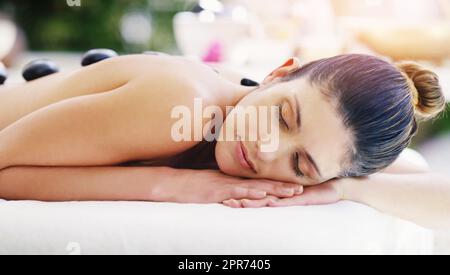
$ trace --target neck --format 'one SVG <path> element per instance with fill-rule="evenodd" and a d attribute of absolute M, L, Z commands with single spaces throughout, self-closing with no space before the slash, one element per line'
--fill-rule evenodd
<path fill-rule="evenodd" d="M 251 93 L 257 88 L 253 87 L 246 87 L 238 85 L 235 85 L 236 87 L 233 94 L 234 94 L 234 97 L 233 97 L 231 106 L 235 106 L 245 97 Z"/>

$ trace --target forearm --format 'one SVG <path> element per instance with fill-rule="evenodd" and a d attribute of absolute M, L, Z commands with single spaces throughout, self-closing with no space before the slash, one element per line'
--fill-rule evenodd
<path fill-rule="evenodd" d="M 450 179 L 443 175 L 429 173 L 405 175 L 383 174 L 379 173 L 366 178 L 344 180 L 342 184 L 343 189 L 344 199 L 366 204 L 383 212 L 414 222 L 423 226 L 433 228 L 441 228 L 450 229 Z"/>
<path fill-rule="evenodd" d="M 168 168 L 130 167 L 84 167 L 76 168 L 14 167 L 0 171 L 0 198 L 11 200 L 68 201 L 157 201 L 160 186 L 169 180 L 174 181 L 175 170 Z"/>

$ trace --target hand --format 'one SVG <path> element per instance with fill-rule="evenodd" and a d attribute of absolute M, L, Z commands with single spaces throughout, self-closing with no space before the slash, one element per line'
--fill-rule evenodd
<path fill-rule="evenodd" d="M 155 189 L 152 196 L 154 201 L 184 203 L 221 203 L 229 199 L 240 200 L 244 199 L 253 200 L 260 200 L 265 199 L 269 195 L 275 196 L 281 198 L 290 198 L 303 192 L 303 187 L 297 184 L 277 182 L 266 180 L 256 180 L 244 179 L 228 176 L 219 171 L 209 170 L 172 170 L 172 174 L 167 176 L 174 179 L 172 182 L 159 185 Z"/>
<path fill-rule="evenodd" d="M 338 202 L 344 198 L 342 184 L 345 179 L 335 179 L 319 185 L 310 187 L 305 187 L 304 193 L 288 198 L 282 198 L 275 196 L 267 196 L 266 198 L 258 200 L 245 199 L 239 200 L 233 199 L 224 201 L 223 204 L 233 208 L 251 208 L 274 207 L 302 206 L 313 205 L 319 205 L 330 204 Z"/>

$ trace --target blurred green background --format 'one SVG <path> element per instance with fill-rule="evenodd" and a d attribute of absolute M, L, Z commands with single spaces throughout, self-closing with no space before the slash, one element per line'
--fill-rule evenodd
<path fill-rule="evenodd" d="M 64 0 L 41 0 L 37 1 L 27 0 L 0 0 L 0 11 L 14 19 L 25 32 L 28 42 L 29 49 L 35 51 L 85 51 L 86 49 L 104 47 L 129 52 L 145 50 L 172 52 L 177 51 L 172 28 L 172 17 L 178 12 L 184 10 L 192 10 L 196 1 L 188 0 L 80 0 L 81 7 L 69 6 L 68 2 L 77 2 Z M 129 35 L 140 43 L 124 39 L 123 29 L 127 15 L 135 15 L 128 20 L 137 20 L 142 23 L 140 31 L 150 28 L 149 39 L 143 33 L 140 38 L 133 34 L 133 29 L 128 28 Z M 145 20 L 149 22 L 147 27 Z"/>
<path fill-rule="evenodd" d="M 81 7 L 69 6 L 69 2 L 75 3 L 78 1 L 68 0 L 0 0 L 0 15 L 5 15 L 15 21 L 24 32 L 27 42 L 28 50 L 32 51 L 81 52 L 94 48 L 110 48 L 123 53 L 141 52 L 146 50 L 167 52 L 173 54 L 179 54 L 175 41 L 173 27 L 173 16 L 180 11 L 193 10 L 196 6 L 198 0 L 80 0 Z M 450 117 L 445 113 L 441 118 L 434 121 L 422 124 L 420 134 L 415 140 L 415 145 L 419 145 L 431 137 L 444 133 L 450 133 Z"/>

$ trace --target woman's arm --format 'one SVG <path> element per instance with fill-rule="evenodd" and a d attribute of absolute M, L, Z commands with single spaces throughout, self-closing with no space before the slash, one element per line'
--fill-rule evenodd
<path fill-rule="evenodd" d="M 226 200 L 224 204 L 233 207 L 264 207 L 268 206 L 277 207 L 329 204 L 344 200 L 349 200 L 370 206 L 388 214 L 411 221 L 423 226 L 438 229 L 450 229 L 450 180 L 448 176 L 432 173 L 425 160 L 416 152 L 408 150 L 390 167 L 383 172 L 362 178 L 352 178 L 336 179 L 320 185 L 306 188 L 303 194 L 289 198 L 281 199 L 274 196 L 269 196 L 261 200 Z"/>
<path fill-rule="evenodd" d="M 379 173 L 366 178 L 356 179 L 345 179 L 341 183 L 337 183 L 342 189 L 342 199 L 349 200 L 365 204 L 384 212 L 416 223 L 426 227 L 437 229 L 450 229 L 450 178 L 443 175 L 430 173 L 422 174 L 404 175 L 383 174 Z"/>
<path fill-rule="evenodd" d="M 240 199 L 244 198 L 253 199 L 262 199 L 268 194 L 283 197 L 291 197 L 302 192 L 302 188 L 293 184 L 256 180 L 245 180 L 227 176 L 217 171 L 208 171 L 180 170 L 163 167 L 78 167 L 13 167 L 0 171 L 0 198 L 11 200 L 71 201 L 149 201 L 191 203 L 219 203 L 227 199 Z"/>
<path fill-rule="evenodd" d="M 281 207 L 314 205 L 331 204 L 343 200 L 347 200 L 365 204 L 383 212 L 418 224 L 425 227 L 436 229 L 450 229 L 450 178 L 443 175 L 430 173 L 414 174 L 392 174 L 380 173 L 364 178 L 347 178 L 334 180 L 317 186 L 307 187 L 301 195 L 283 199 L 272 196 L 259 200 L 236 200 L 232 199 L 224 202 L 225 205 L 232 207 L 245 207 L 249 208 L 262 207 Z"/>
<path fill-rule="evenodd" d="M 383 172 L 371 176 L 367 178 L 342 180 L 338 185 L 343 199 L 359 202 L 373 207 L 379 210 L 417 223 L 427 227 L 436 228 L 450 228 L 450 178 L 442 175 L 432 173 L 425 159 L 418 153 L 412 150 L 407 149 L 402 154 L 397 161 Z"/>

